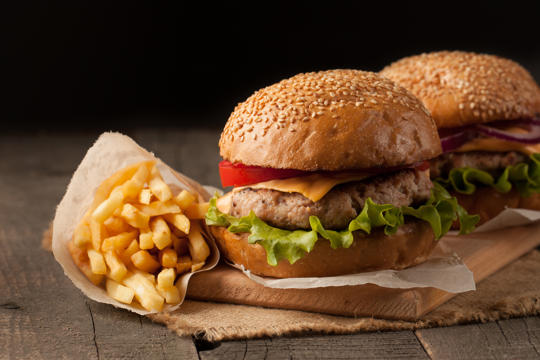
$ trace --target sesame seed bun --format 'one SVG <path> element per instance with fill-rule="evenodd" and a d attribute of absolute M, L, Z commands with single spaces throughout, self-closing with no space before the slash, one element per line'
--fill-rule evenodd
<path fill-rule="evenodd" d="M 430 111 L 439 128 L 448 128 L 500 120 L 510 120 L 534 117 L 540 115 L 540 89 L 528 71 L 513 61 L 492 55 L 479 54 L 457 51 L 443 51 L 404 58 L 384 68 L 380 74 L 405 87 L 420 99 Z"/>
<path fill-rule="evenodd" d="M 431 226 L 425 221 L 412 220 L 399 227 L 396 233 L 392 235 L 385 235 L 382 228 L 373 229 L 372 234 L 366 235 L 359 231 L 353 233 L 354 241 L 349 248 L 331 249 L 329 241 L 320 238 L 315 244 L 313 250 L 291 265 L 287 260 L 280 260 L 276 266 L 272 266 L 267 263 L 265 250 L 260 244 L 248 244 L 248 233 L 231 233 L 224 227 L 210 226 L 211 230 L 223 255 L 232 262 L 243 266 L 254 274 L 278 278 L 333 276 L 385 269 L 401 269 L 424 262 L 437 244 Z"/>
<path fill-rule="evenodd" d="M 440 143 L 435 125 L 429 113 L 419 100 L 402 87 L 374 73 L 352 70 L 332 70 L 300 74 L 257 91 L 244 102 L 237 106 L 226 124 L 219 143 L 221 156 L 228 161 L 264 167 L 297 169 L 309 171 L 318 170 L 336 170 L 399 166 L 436 157 L 441 153 Z"/>
<path fill-rule="evenodd" d="M 519 193 L 516 189 L 512 189 L 507 193 L 501 193 L 490 187 L 478 187 L 473 195 L 462 194 L 454 191 L 450 191 L 451 195 L 456 197 L 461 205 L 471 214 L 476 214 L 480 216 L 480 220 L 477 226 L 482 224 L 495 217 L 506 208 L 517 208 L 535 210 L 540 210 L 540 193 L 533 194 L 528 197 L 521 197 Z M 453 228 L 458 228 L 456 223 Z"/>

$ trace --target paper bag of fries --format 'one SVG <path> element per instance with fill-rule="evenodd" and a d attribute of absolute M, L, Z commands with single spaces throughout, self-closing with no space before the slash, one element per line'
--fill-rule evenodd
<path fill-rule="evenodd" d="M 174 171 L 152 154 L 139 146 L 127 136 L 117 133 L 103 133 L 89 150 L 74 174 L 63 198 L 57 208 L 53 225 L 53 240 L 52 247 L 55 258 L 62 266 L 66 274 L 83 293 L 94 300 L 130 310 L 140 314 L 174 310 L 183 302 L 190 276 L 195 273 L 213 268 L 219 260 L 218 251 L 208 232 L 203 220 L 206 212 L 205 204 L 210 196 L 198 183 Z"/>

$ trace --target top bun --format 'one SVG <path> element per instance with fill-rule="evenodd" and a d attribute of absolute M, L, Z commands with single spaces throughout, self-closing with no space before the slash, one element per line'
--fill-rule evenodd
<path fill-rule="evenodd" d="M 264 167 L 297 169 L 309 171 L 320 170 L 339 170 L 397 166 L 433 158 L 442 153 L 435 124 L 429 113 L 419 100 L 405 89 L 374 73 L 352 70 L 332 70 L 299 74 L 258 91 L 237 106 L 226 124 L 219 143 L 221 156 L 228 161 Z"/>
<path fill-rule="evenodd" d="M 404 58 L 384 68 L 380 74 L 396 82 L 409 90 L 420 99 L 431 112 L 439 128 L 453 127 L 501 120 L 514 120 L 533 117 L 540 115 L 540 89 L 528 71 L 513 61 L 495 56 L 456 51 L 443 51 Z"/>

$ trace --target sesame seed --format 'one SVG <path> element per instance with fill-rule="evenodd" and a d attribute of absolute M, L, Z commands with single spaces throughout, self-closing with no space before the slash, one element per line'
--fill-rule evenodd
<path fill-rule="evenodd" d="M 326 121 L 340 118 L 336 111 L 347 106 L 356 106 L 357 110 L 363 111 L 377 105 L 377 109 L 383 108 L 389 104 L 400 103 L 406 108 L 417 113 L 427 114 L 427 110 L 421 105 L 419 101 L 406 90 L 387 79 L 381 77 L 377 74 L 355 70 L 332 70 L 319 72 L 299 74 L 257 91 L 243 102 L 238 104 L 226 123 L 220 142 L 220 147 L 226 147 L 227 143 L 246 141 L 244 146 L 250 146 L 251 141 L 259 141 L 270 136 L 289 136 L 310 127 L 309 120 L 321 117 L 320 121 Z M 230 159 L 229 155 L 221 153 L 224 158 Z"/>
<path fill-rule="evenodd" d="M 492 55 L 455 51 L 442 51 L 401 59 L 383 69 L 381 74 L 409 90 L 427 104 L 436 104 L 441 97 L 456 98 L 456 110 L 471 109 L 470 113 L 460 115 L 458 120 L 453 119 L 453 113 L 451 107 L 441 119 L 434 118 L 440 124 L 449 124 L 456 121 L 462 121 L 456 125 L 463 125 L 479 122 L 483 122 L 529 118 L 540 112 L 540 92 L 538 86 L 528 71 L 513 61 Z"/>

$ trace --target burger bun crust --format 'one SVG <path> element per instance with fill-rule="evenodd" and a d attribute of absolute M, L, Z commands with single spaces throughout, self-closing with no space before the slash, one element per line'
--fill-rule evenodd
<path fill-rule="evenodd" d="M 536 210 L 540 210 L 540 192 L 527 197 L 521 197 L 518 191 L 513 189 L 506 193 L 501 193 L 490 187 L 486 186 L 479 186 L 474 193 L 470 195 L 459 193 L 455 191 L 450 191 L 451 195 L 456 197 L 460 205 L 466 209 L 469 214 L 475 214 L 480 216 L 480 220 L 476 226 L 480 225 L 495 217 L 506 208 L 518 208 Z"/>
<path fill-rule="evenodd" d="M 405 87 L 421 100 L 430 111 L 439 128 L 448 128 L 502 120 L 514 120 L 540 116 L 540 89 L 529 72 L 514 61 L 492 55 L 458 51 L 442 51 L 403 58 L 384 68 L 380 74 Z"/>
<path fill-rule="evenodd" d="M 298 75 L 257 91 L 244 102 L 237 106 L 226 124 L 219 143 L 221 156 L 232 162 L 264 167 L 297 169 L 306 171 L 325 170 L 329 171 L 398 166 L 426 160 L 437 156 L 442 152 L 435 124 L 422 103 L 405 89 L 374 73 L 355 70 L 331 70 Z"/>
<path fill-rule="evenodd" d="M 285 259 L 280 260 L 276 266 L 268 265 L 265 249 L 260 244 L 248 244 L 248 233 L 231 233 L 224 227 L 210 226 L 211 231 L 217 241 L 221 254 L 234 264 L 241 265 L 252 273 L 263 276 L 278 278 L 301 277 L 316 277 L 333 276 L 386 269 L 401 269 L 424 262 L 436 245 L 433 232 L 429 224 L 423 221 L 413 220 L 399 227 L 398 231 L 392 235 L 385 235 L 382 228 L 374 229 L 371 234 L 367 235 L 359 231 L 353 232 L 354 241 L 349 248 L 332 249 L 328 240 L 319 237 L 312 251 L 306 254 L 292 265 Z"/>

